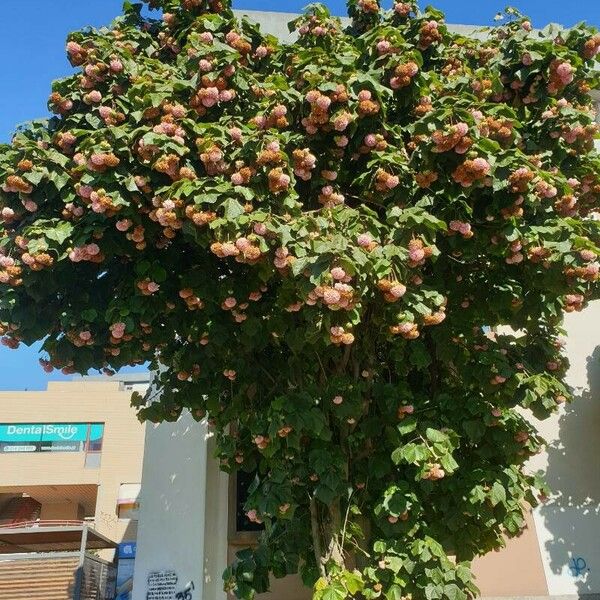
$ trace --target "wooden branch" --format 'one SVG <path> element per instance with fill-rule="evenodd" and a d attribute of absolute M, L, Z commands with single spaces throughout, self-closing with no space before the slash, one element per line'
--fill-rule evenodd
<path fill-rule="evenodd" d="M 318 510 L 315 497 L 310 495 L 310 506 L 311 528 L 313 543 L 313 549 L 317 567 L 321 576 L 322 577 L 326 578 L 326 571 L 322 559 L 322 551 L 320 533 L 320 528 Z"/>

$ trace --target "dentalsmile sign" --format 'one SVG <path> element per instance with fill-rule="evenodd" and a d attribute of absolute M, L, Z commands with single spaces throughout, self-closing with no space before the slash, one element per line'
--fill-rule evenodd
<path fill-rule="evenodd" d="M 0 424 L 0 452 L 42 452 L 47 451 L 74 452 L 83 450 L 86 442 L 97 442 L 103 438 L 103 424 L 75 423 L 66 424 L 60 423 L 17 423 L 13 424 Z"/>

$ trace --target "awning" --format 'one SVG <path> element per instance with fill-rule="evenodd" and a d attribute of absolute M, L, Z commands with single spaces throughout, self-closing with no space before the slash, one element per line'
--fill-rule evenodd
<path fill-rule="evenodd" d="M 0 554 L 8 554 L 42 552 L 80 551 L 84 529 L 87 529 L 87 541 L 85 550 L 94 550 L 116 548 L 117 544 L 91 528 L 83 525 L 81 526 L 33 527 L 20 527 L 0 528 Z"/>
<path fill-rule="evenodd" d="M 141 484 L 121 484 L 119 491 L 119 494 L 117 502 L 118 505 L 137 505 L 139 502 L 139 497 L 141 488 Z"/>

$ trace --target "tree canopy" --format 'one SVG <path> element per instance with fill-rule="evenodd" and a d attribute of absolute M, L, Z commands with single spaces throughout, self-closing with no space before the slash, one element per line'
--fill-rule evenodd
<path fill-rule="evenodd" d="M 600 160 L 593 147 L 597 131 L 589 91 L 596 87 L 600 36 L 585 25 L 536 31 L 525 17 L 510 10 L 501 25 L 469 38 L 449 31 L 440 12 L 399 1 L 387 12 L 374 0 L 350 0 L 347 28 L 319 4 L 291 23 L 298 41 L 285 45 L 246 20 L 235 19 L 226 0 L 151 0 L 148 7 L 128 2 L 111 27 L 72 33 L 66 51 L 78 73 L 53 84 L 49 105 L 55 117 L 20 128 L 10 145 L 0 146 L 0 332 L 7 347 L 43 340 L 43 368 L 71 373 L 149 362 L 157 372 L 157 398 L 133 398 L 143 420 L 176 420 L 185 407 L 214 430 L 222 469 L 256 472 L 246 507 L 248 519 L 265 525 L 257 545 L 242 551 L 225 574 L 225 588 L 245 600 L 268 588 L 269 578 L 299 571 L 316 599 L 463 599 L 476 594 L 469 567 L 472 558 L 499 547 L 524 527 L 524 512 L 546 492 L 541 478 L 528 473 L 524 463 L 544 444 L 521 408 L 543 418 L 569 399 L 560 336 L 563 313 L 581 309 L 598 294 Z"/>

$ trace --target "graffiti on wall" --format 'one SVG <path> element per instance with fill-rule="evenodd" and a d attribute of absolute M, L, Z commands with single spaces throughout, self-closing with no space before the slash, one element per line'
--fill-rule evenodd
<path fill-rule="evenodd" d="M 193 598 L 194 583 L 192 582 L 188 583 L 184 589 L 176 594 L 175 597 L 176 600 L 192 600 Z"/>
<path fill-rule="evenodd" d="M 586 561 L 583 557 L 579 556 L 580 557 L 572 557 L 569 563 L 569 569 L 573 577 L 581 577 L 590 571 L 587 565 Z"/>
<path fill-rule="evenodd" d="M 193 580 L 187 583 L 183 590 L 176 592 L 178 577 L 175 571 L 163 571 L 159 572 L 151 572 L 148 577 L 148 582 L 146 600 L 193 600 L 193 592 L 195 588 Z"/>
<path fill-rule="evenodd" d="M 161 572 L 153 572 L 149 574 L 146 600 L 173 600 L 176 585 L 178 579 L 177 574 L 173 571 L 163 571 Z"/>

